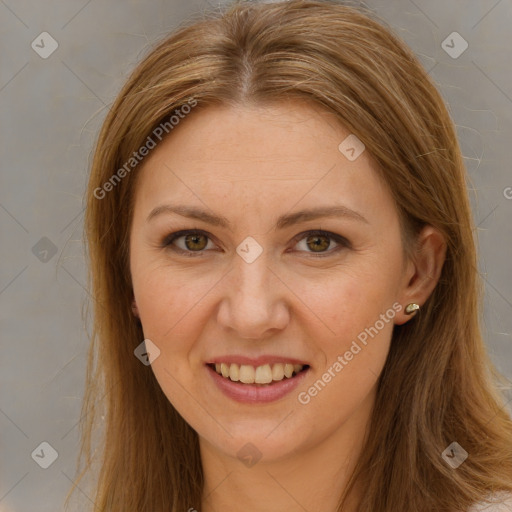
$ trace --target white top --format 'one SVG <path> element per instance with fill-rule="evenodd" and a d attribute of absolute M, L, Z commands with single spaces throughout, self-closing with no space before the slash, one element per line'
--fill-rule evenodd
<path fill-rule="evenodd" d="M 501 497 L 501 500 L 502 501 L 498 501 L 500 498 L 499 496 L 495 496 L 492 500 L 486 502 L 482 502 L 475 505 L 468 510 L 468 512 L 512 512 L 512 495 L 505 495 Z"/>

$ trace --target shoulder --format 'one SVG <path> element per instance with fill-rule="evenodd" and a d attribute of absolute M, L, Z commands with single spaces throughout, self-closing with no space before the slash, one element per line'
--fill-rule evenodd
<path fill-rule="evenodd" d="M 512 494 L 499 494 L 501 495 L 496 495 L 486 501 L 481 502 L 474 505 L 467 512 L 512 512 Z"/>

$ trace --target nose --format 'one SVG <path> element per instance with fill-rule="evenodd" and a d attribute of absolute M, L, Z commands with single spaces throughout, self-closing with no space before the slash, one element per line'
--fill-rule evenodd
<path fill-rule="evenodd" d="M 250 339 L 254 340 L 267 338 L 284 329 L 289 323 L 289 299 L 288 295 L 292 293 L 282 282 L 274 269 L 270 266 L 264 250 L 261 256 L 251 263 L 248 263 L 241 258 L 235 258 L 232 269 L 225 280 L 223 296 L 218 310 L 217 319 L 222 328 L 232 331 L 233 336 L 242 339 Z"/>

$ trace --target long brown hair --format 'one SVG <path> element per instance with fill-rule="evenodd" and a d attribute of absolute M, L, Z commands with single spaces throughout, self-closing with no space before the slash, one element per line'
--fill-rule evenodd
<path fill-rule="evenodd" d="M 447 256 L 439 283 L 415 320 L 395 328 L 388 357 L 380 379 L 368 439 L 345 495 L 356 483 L 364 488 L 359 512 L 434 511 L 460 511 L 495 491 L 512 491 L 512 423 L 495 383 L 499 377 L 485 351 L 479 324 L 481 293 L 464 165 L 452 121 L 437 89 L 417 59 L 383 22 L 364 10 L 329 1 L 293 0 L 271 4 L 239 3 L 183 26 L 157 45 L 133 72 L 108 114 L 99 137 L 92 166 L 87 197 L 86 230 L 90 260 L 90 283 L 94 301 L 94 327 L 87 378 L 81 458 L 85 473 L 93 464 L 92 447 L 99 439 L 99 471 L 94 510 L 151 512 L 200 510 L 203 479 L 197 434 L 180 416 L 162 392 L 150 368 L 142 366 L 132 352 L 143 339 L 142 327 L 131 313 L 132 290 L 129 268 L 129 231 L 138 166 L 112 179 L 162 121 L 186 103 L 197 102 L 195 109 L 214 104 L 263 104 L 293 99 L 307 100 L 335 114 L 342 125 L 360 138 L 378 165 L 399 209 L 405 246 L 410 248 L 420 227 L 430 224 L 442 232 L 447 244 Z M 440 455 L 455 440 L 470 454 L 461 466 L 453 470 Z"/>

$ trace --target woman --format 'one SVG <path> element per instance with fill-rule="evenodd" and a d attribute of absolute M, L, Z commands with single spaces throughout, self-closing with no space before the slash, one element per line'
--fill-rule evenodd
<path fill-rule="evenodd" d="M 496 376 L 480 335 L 477 264 L 463 162 L 452 122 L 437 89 L 409 49 L 369 14 L 337 3 L 293 0 L 274 4 L 235 4 L 224 12 L 179 29 L 155 48 L 135 70 L 110 111 L 99 138 L 89 184 L 86 222 L 95 304 L 95 328 L 84 408 L 86 422 L 82 450 L 88 466 L 100 401 L 105 408 L 104 441 L 94 510 L 108 511 L 258 511 L 291 510 L 361 512 L 431 511 L 468 512 L 492 500 L 491 510 L 509 510 L 512 487 L 512 422 L 490 376 Z"/>

